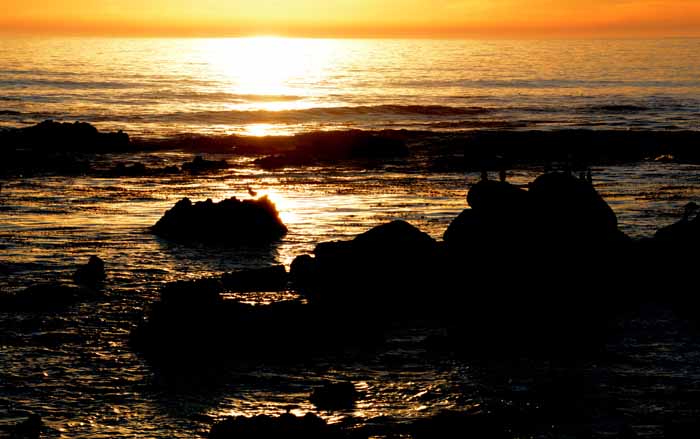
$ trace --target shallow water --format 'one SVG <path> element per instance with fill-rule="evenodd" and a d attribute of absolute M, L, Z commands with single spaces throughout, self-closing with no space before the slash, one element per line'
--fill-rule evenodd
<path fill-rule="evenodd" d="M 277 172 L 261 171 L 247 158 L 222 156 L 236 164 L 230 169 L 213 175 L 136 178 L 59 177 L 47 176 L 4 180 L 0 197 L 1 288 L 10 291 L 48 279 L 69 280 L 73 270 L 93 253 L 106 260 L 109 279 L 105 298 L 77 305 L 62 313 L 0 315 L 0 419 L 28 409 L 43 416 L 49 437 L 189 437 L 206 432 L 213 420 L 232 414 L 281 413 L 292 406 L 294 414 L 314 410 L 307 399 L 311 387 L 325 379 L 351 379 L 364 394 L 354 411 L 320 414 L 334 421 L 369 423 L 386 416 L 401 422 L 433 414 L 445 408 L 460 409 L 496 401 L 516 401 L 538 376 L 548 377 L 558 369 L 552 365 L 491 365 L 444 356 L 426 355 L 424 339 L 443 330 L 427 322 L 425 326 L 388 333 L 389 343 L 377 351 L 318 358 L 307 364 L 288 366 L 250 364 L 178 380 L 153 370 L 127 346 L 128 334 L 146 304 L 155 298 L 162 282 L 278 263 L 288 265 L 296 255 L 311 251 L 317 242 L 347 238 L 391 219 L 403 218 L 439 239 L 450 221 L 464 208 L 467 184 L 478 179 L 476 174 L 426 173 L 411 161 L 392 163 L 373 169 L 345 167 L 292 168 Z M 648 325 L 642 316 L 633 322 L 627 337 L 613 342 L 611 349 L 621 356 L 603 368 L 585 363 L 579 372 L 600 389 L 590 397 L 614 406 L 615 422 L 629 422 L 652 435 L 658 435 L 662 418 L 687 405 L 680 396 L 648 401 L 646 377 L 655 376 L 653 385 L 668 393 L 681 383 L 690 389 L 700 388 L 699 378 L 687 373 L 700 364 L 700 350 L 690 331 L 671 316 L 651 341 L 633 325 Z M 180 246 L 153 236 L 146 230 L 180 197 L 221 199 L 232 196 L 247 198 L 248 185 L 274 201 L 291 232 L 277 244 L 262 248 L 217 249 Z M 698 165 L 643 163 L 594 169 L 595 185 L 618 214 L 621 228 L 633 237 L 650 236 L 658 227 L 675 221 L 686 202 L 700 197 Z M 105 155 L 97 159 L 105 167 L 116 161 L 140 160 L 150 165 L 180 164 L 191 157 L 181 152 Z M 513 170 L 510 180 L 524 186 L 539 170 Z M 595 427 L 608 432 L 610 413 L 603 412 Z M 615 381 L 627 377 L 621 386 Z"/>

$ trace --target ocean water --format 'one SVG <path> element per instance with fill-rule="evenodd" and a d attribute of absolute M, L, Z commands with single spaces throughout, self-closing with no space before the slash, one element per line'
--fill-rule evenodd
<path fill-rule="evenodd" d="M 229 160 L 231 168 L 211 175 L 115 178 L 49 175 L 2 177 L 0 193 L 0 292 L 12 292 L 47 279 L 69 282 L 72 271 L 94 253 L 106 260 L 108 277 L 103 298 L 76 305 L 61 313 L 0 313 L 0 428 L 30 410 L 43 416 L 46 437 L 94 438 L 133 437 L 188 438 L 204 435 L 214 421 L 228 415 L 317 411 L 307 400 L 310 389 L 324 380 L 351 379 L 364 394 L 354 410 L 318 413 L 331 421 L 367 425 L 386 421 L 407 422 L 449 409 L 462 410 L 479 406 L 536 404 L 535 390 L 541 382 L 585 382 L 587 391 L 579 397 L 596 410 L 591 421 L 595 435 L 608 436 L 628 424 L 643 437 L 661 437 L 666 420 L 700 415 L 700 406 L 694 398 L 700 391 L 700 346 L 693 326 L 666 309 L 645 310 L 631 317 L 606 347 L 607 356 L 566 365 L 529 360 L 495 363 L 426 354 L 425 339 L 444 330 L 437 325 L 396 330 L 379 351 L 342 360 L 325 358 L 290 367 L 259 363 L 220 370 L 214 380 L 195 377 L 175 385 L 129 348 L 128 334 L 164 282 L 279 264 L 289 265 L 295 256 L 311 251 L 318 242 L 348 238 L 386 221 L 403 218 L 438 239 L 455 216 L 466 207 L 465 193 L 478 174 L 427 170 L 418 157 L 366 168 L 331 165 L 268 171 L 254 165 L 252 156 L 208 155 Z M 135 137 L 156 138 L 185 133 L 266 135 L 347 128 L 428 130 L 440 137 L 475 129 L 510 130 L 576 128 L 635 130 L 697 130 L 700 111 L 700 40 L 499 41 L 235 39 L 231 40 L 6 38 L 0 47 L 0 127 L 21 127 L 46 119 L 93 122 L 102 129 L 124 129 Z M 179 198 L 220 200 L 234 195 L 246 199 L 248 186 L 272 199 L 291 232 L 280 242 L 267 248 L 216 249 L 181 246 L 153 236 L 147 229 Z M 594 184 L 616 212 L 622 230 L 638 239 L 679 218 L 684 203 L 700 200 L 700 165 L 651 161 L 594 167 Z M 90 157 L 95 168 L 106 169 L 116 162 L 141 162 L 153 167 L 180 164 L 193 157 L 177 150 L 131 154 L 100 154 Z M 508 179 L 521 186 L 532 180 L 541 169 L 513 169 Z M 430 147 L 431 137 L 417 138 L 409 144 Z"/>
<path fill-rule="evenodd" d="M 90 121 L 102 127 L 122 128 L 135 135 L 158 136 L 181 132 L 238 133 L 258 135 L 338 128 L 443 130 L 448 131 L 493 127 L 556 129 L 566 127 L 629 129 L 697 129 L 700 104 L 700 39 L 507 41 L 445 40 L 331 40 L 268 38 L 226 39 L 164 39 L 4 38 L 0 50 L 0 125 L 14 126 L 48 119 Z"/>

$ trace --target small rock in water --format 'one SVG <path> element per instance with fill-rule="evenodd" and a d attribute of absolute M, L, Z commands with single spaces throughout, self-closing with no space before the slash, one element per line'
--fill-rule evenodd
<path fill-rule="evenodd" d="M 40 436 L 40 432 L 42 424 L 42 419 L 38 414 L 31 413 L 26 420 L 19 423 L 11 430 L 9 438 L 12 439 L 38 439 Z"/>
<path fill-rule="evenodd" d="M 336 383 L 325 383 L 324 385 L 313 390 L 310 397 L 310 401 L 318 408 L 324 410 L 349 409 L 353 407 L 358 395 L 353 383 L 349 382 L 338 382 Z"/>
<path fill-rule="evenodd" d="M 96 288 L 106 279 L 106 275 L 104 265 L 104 261 L 100 258 L 98 256 L 92 255 L 89 259 L 88 263 L 79 267 L 73 275 L 73 279 L 76 284 Z"/>

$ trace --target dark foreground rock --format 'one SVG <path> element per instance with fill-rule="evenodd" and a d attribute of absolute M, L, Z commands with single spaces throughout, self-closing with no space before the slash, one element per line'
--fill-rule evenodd
<path fill-rule="evenodd" d="M 452 333 L 456 338 L 455 344 L 481 352 L 488 350 L 490 354 L 500 356 L 523 350 L 531 352 L 535 347 L 545 353 L 560 352 L 579 353 L 591 346 L 598 346 L 609 331 L 616 315 L 629 303 L 630 280 L 635 278 L 635 266 L 631 241 L 618 229 L 616 215 L 588 181 L 563 172 L 543 174 L 531 183 L 527 191 L 502 181 L 482 180 L 471 187 L 467 199 L 472 208 L 464 211 L 450 224 L 444 235 L 447 251 L 447 276 L 460 306 L 454 306 L 451 311 Z"/>
<path fill-rule="evenodd" d="M 359 327 L 352 326 L 352 316 L 331 314 L 322 309 L 298 300 L 288 300 L 265 305 L 251 305 L 223 298 L 221 294 L 225 289 L 220 279 L 204 279 L 193 281 L 182 281 L 169 284 L 162 289 L 160 300 L 151 305 L 143 321 L 132 331 L 131 340 L 132 346 L 154 362 L 167 368 L 189 367 L 198 364 L 208 364 L 212 361 L 247 361 L 252 360 L 297 361 L 315 352 L 327 352 L 340 350 L 345 346 L 359 340 L 363 343 L 367 340 L 381 338 L 382 334 L 369 324 Z"/>
<path fill-rule="evenodd" d="M 193 203 L 187 198 L 182 199 L 159 220 L 151 229 L 153 233 L 164 238 L 187 243 L 192 242 L 221 245 L 252 244 L 265 244 L 279 239 L 287 233 L 287 229 L 280 219 L 275 206 L 266 196 L 253 200 L 240 200 L 233 197 L 215 204 L 212 200 Z"/>
<path fill-rule="evenodd" d="M 221 276 L 222 286 L 228 290 L 241 292 L 250 291 L 281 291 L 288 287 L 289 278 L 284 265 L 276 265 L 274 266 L 226 273 Z"/>
<path fill-rule="evenodd" d="M 86 288 L 69 286 L 57 283 L 48 283 L 36 285 L 14 293 L 0 295 L 0 312 L 32 312 L 59 311 L 79 302 L 100 297 L 98 293 L 93 290 Z"/>
<path fill-rule="evenodd" d="M 697 249 L 700 242 L 700 208 L 695 202 L 690 202 L 685 206 L 682 218 L 678 221 L 657 231 L 653 239 L 656 246 L 668 249 L 673 249 L 681 251 L 686 250 L 692 251 Z"/>
<path fill-rule="evenodd" d="M 322 419 L 312 413 L 308 413 L 301 418 L 291 414 L 285 414 L 275 417 L 264 415 L 249 417 L 240 416 L 227 419 L 216 424 L 211 429 L 208 438 L 213 439 L 249 439 L 272 438 L 301 439 L 348 439 L 352 438 L 359 439 L 368 437 L 360 431 L 347 430 L 335 425 L 329 425 Z"/>
<path fill-rule="evenodd" d="M 364 307 L 368 313 L 383 312 L 388 308 L 399 309 L 419 304 L 428 305 L 423 298 L 424 291 L 433 290 L 439 283 L 436 273 L 440 265 L 440 249 L 438 243 L 430 236 L 404 221 L 397 220 L 374 228 L 351 240 L 321 243 L 316 246 L 313 257 L 306 255 L 297 257 L 291 266 L 291 275 L 296 285 L 314 302 L 334 306 Z"/>
<path fill-rule="evenodd" d="M 507 182 L 483 180 L 472 186 L 467 197 L 471 208 L 464 211 L 450 224 L 444 235 L 445 242 L 453 252 L 466 252 L 508 254 L 517 248 L 545 255 L 559 251 L 585 253 L 597 247 L 624 243 L 627 238 L 617 229 L 617 220 L 613 211 L 597 192 L 591 183 L 564 172 L 543 174 L 531 183 L 528 192 Z"/>

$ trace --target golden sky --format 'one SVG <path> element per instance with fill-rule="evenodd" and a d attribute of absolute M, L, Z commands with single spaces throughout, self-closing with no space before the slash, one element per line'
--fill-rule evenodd
<path fill-rule="evenodd" d="M 700 0 L 0 0 L 0 30 L 13 33 L 169 36 L 231 36 L 265 34 L 296 36 L 361 37 L 533 37 L 543 36 L 566 37 L 593 36 L 700 36 Z"/>

